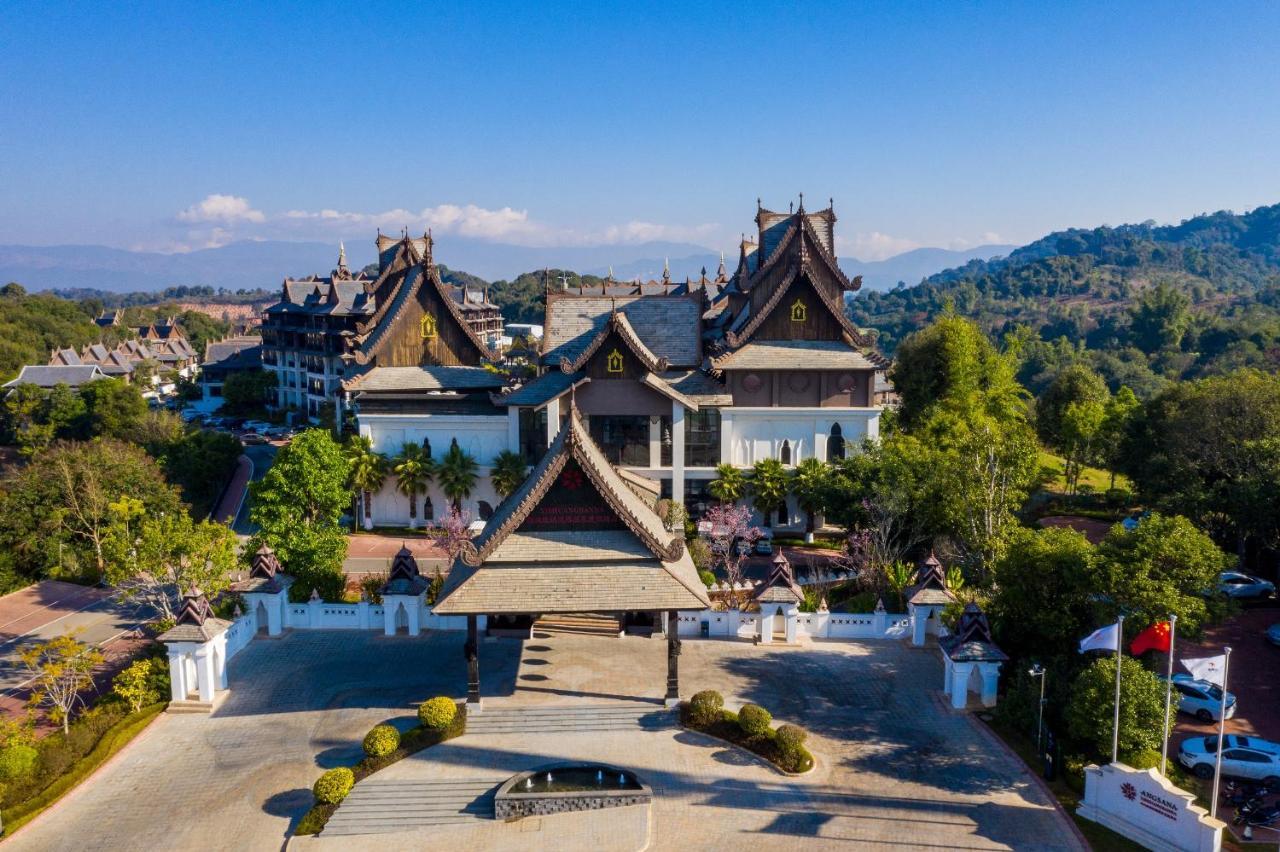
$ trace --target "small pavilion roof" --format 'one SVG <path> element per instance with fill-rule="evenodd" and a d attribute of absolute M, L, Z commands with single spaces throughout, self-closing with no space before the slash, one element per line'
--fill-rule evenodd
<path fill-rule="evenodd" d="M 230 625 L 228 621 L 215 617 L 207 599 L 199 589 L 193 589 L 191 593 L 184 596 L 182 609 L 177 617 L 174 627 L 159 636 L 158 640 L 165 643 L 180 642 L 188 642 L 203 643 L 226 631 Z"/>
<path fill-rule="evenodd" d="M 908 602 L 917 605 L 935 605 L 944 606 L 957 600 L 954 595 L 947 587 L 945 569 L 932 551 L 929 556 L 921 566 L 917 574 L 917 583 L 908 589 Z"/>
<path fill-rule="evenodd" d="M 757 589 L 753 599 L 760 604 L 776 603 L 785 604 L 798 604 L 804 600 L 803 591 L 795 580 L 791 565 L 780 549 L 773 558 L 770 572 L 765 580 Z"/>
<path fill-rule="evenodd" d="M 421 576 L 418 563 L 406 544 L 394 556 L 388 580 L 382 590 L 382 595 L 402 595 L 415 596 L 420 594 L 428 588 L 429 582 Z"/>
<path fill-rule="evenodd" d="M 270 594 L 279 592 L 291 585 L 294 579 L 285 574 L 277 556 L 269 545 L 264 543 L 252 558 L 248 579 L 234 584 L 233 590 L 243 593 L 261 593 Z"/>
<path fill-rule="evenodd" d="M 975 602 L 971 602 L 965 606 L 954 634 L 943 639 L 940 644 L 945 654 L 954 662 L 1003 662 L 1010 658 L 994 643 L 988 619 Z"/>

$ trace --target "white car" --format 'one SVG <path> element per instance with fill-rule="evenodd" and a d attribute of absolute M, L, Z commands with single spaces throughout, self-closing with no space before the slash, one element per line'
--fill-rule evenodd
<path fill-rule="evenodd" d="M 1225 747 L 1222 756 L 1222 771 L 1224 775 L 1262 781 L 1269 787 L 1280 785 L 1280 753 L 1237 745 L 1233 747 Z M 1217 736 L 1198 736 L 1186 739 L 1180 745 L 1178 759 L 1181 764 L 1200 778 L 1210 778 L 1214 773 Z"/>
<path fill-rule="evenodd" d="M 1253 576 L 1237 572 L 1221 572 L 1218 579 L 1218 591 L 1229 597 L 1238 599 L 1253 598 L 1268 598 L 1274 596 L 1276 589 L 1273 583 Z"/>
<path fill-rule="evenodd" d="M 1196 716 L 1202 722 L 1207 724 L 1219 720 L 1222 704 L 1222 689 L 1216 685 L 1204 680 L 1198 680 L 1187 674 L 1175 674 L 1172 679 L 1174 691 L 1178 698 L 1177 709 L 1181 712 Z M 1231 719 L 1236 713 L 1236 697 L 1229 691 L 1226 697 L 1227 701 L 1226 718 Z"/>

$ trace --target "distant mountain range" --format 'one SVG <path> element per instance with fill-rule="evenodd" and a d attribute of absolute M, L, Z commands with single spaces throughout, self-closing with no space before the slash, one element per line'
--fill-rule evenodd
<path fill-rule="evenodd" d="M 336 263 L 337 245 L 317 242 L 247 241 L 220 247 L 173 254 L 135 251 L 90 245 L 27 246 L 0 244 L 0 283 L 16 281 L 33 290 L 59 288 L 93 288 L 110 292 L 153 291 L 180 285 L 205 285 L 233 290 L 276 287 L 283 278 L 328 273 Z M 636 244 L 581 247 L 535 248 L 449 236 L 437 240 L 437 260 L 455 270 L 464 271 L 488 280 L 513 279 L 519 274 L 548 267 L 604 276 L 611 268 L 618 279 L 660 279 L 665 258 L 670 258 L 672 279 L 697 278 L 704 267 L 714 277 L 720 255 L 696 244 L 658 241 Z M 986 245 L 963 251 L 929 248 L 915 249 L 878 262 L 842 257 L 840 263 L 849 276 L 863 275 L 866 290 L 889 290 L 901 281 L 909 285 L 942 270 L 1010 253 L 1014 246 Z M 347 243 L 349 265 L 354 271 L 375 260 L 372 243 Z M 737 256 L 725 258 L 731 274 L 736 265 Z"/>

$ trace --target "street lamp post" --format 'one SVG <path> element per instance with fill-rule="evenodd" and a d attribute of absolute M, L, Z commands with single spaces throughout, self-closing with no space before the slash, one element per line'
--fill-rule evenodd
<path fill-rule="evenodd" d="M 1037 663 L 1028 671 L 1031 677 L 1040 679 L 1040 692 L 1038 708 L 1037 739 L 1037 753 L 1039 753 L 1041 748 L 1043 724 L 1043 710 L 1045 702 L 1045 692 L 1046 670 L 1043 666 Z"/>

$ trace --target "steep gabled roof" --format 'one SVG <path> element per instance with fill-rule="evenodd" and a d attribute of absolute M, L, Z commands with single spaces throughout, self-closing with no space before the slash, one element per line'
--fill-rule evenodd
<path fill-rule="evenodd" d="M 608 320 L 582 352 L 571 361 L 567 355 L 562 355 L 559 362 L 561 373 L 575 373 L 582 370 L 609 337 L 615 333 L 648 371 L 663 372 L 669 368 L 668 358 L 654 354 L 638 336 L 624 313 L 615 309 L 610 312 Z"/>
<path fill-rule="evenodd" d="M 564 357 L 573 362 L 595 340 L 615 312 L 624 314 L 636 337 L 656 356 L 666 358 L 671 367 L 696 367 L 702 360 L 700 333 L 702 294 L 642 296 L 581 296 L 554 292 L 547 295 L 544 334 L 541 347 L 544 363 L 559 364 Z"/>
<path fill-rule="evenodd" d="M 654 510 L 618 474 L 595 445 L 573 407 L 562 429 L 528 479 L 502 503 L 477 540 L 467 543 L 456 560 L 433 611 L 443 614 L 490 612 L 542 612 L 693 609 L 709 605 L 706 591 L 684 546 L 683 535 L 666 529 Z M 581 503 L 557 503 L 570 495 Z M 584 521 L 578 509 L 584 509 L 594 517 Z M 535 521 L 551 518 L 550 526 Z"/>
<path fill-rule="evenodd" d="M 947 586 L 944 567 L 932 552 L 917 572 L 917 584 L 907 589 L 909 602 L 916 605 L 945 605 L 953 602 L 957 599 Z"/>
<path fill-rule="evenodd" d="M 62 366 L 28 365 L 22 367 L 19 376 L 2 386 L 8 388 L 23 384 L 32 384 L 46 388 L 52 388 L 59 384 L 75 387 L 94 380 L 106 377 L 96 363 L 86 365 Z"/>
<path fill-rule="evenodd" d="M 756 602 L 762 604 L 772 603 L 789 604 L 797 604 L 802 602 L 804 598 L 803 591 L 796 581 L 790 564 L 780 549 L 772 561 L 770 573 L 758 588 L 754 596 Z"/>
<path fill-rule="evenodd" d="M 988 619 L 975 602 L 970 602 L 965 607 L 958 622 L 954 634 L 941 640 L 940 644 L 945 654 L 954 662 L 1004 662 L 1010 658 L 994 643 Z"/>

